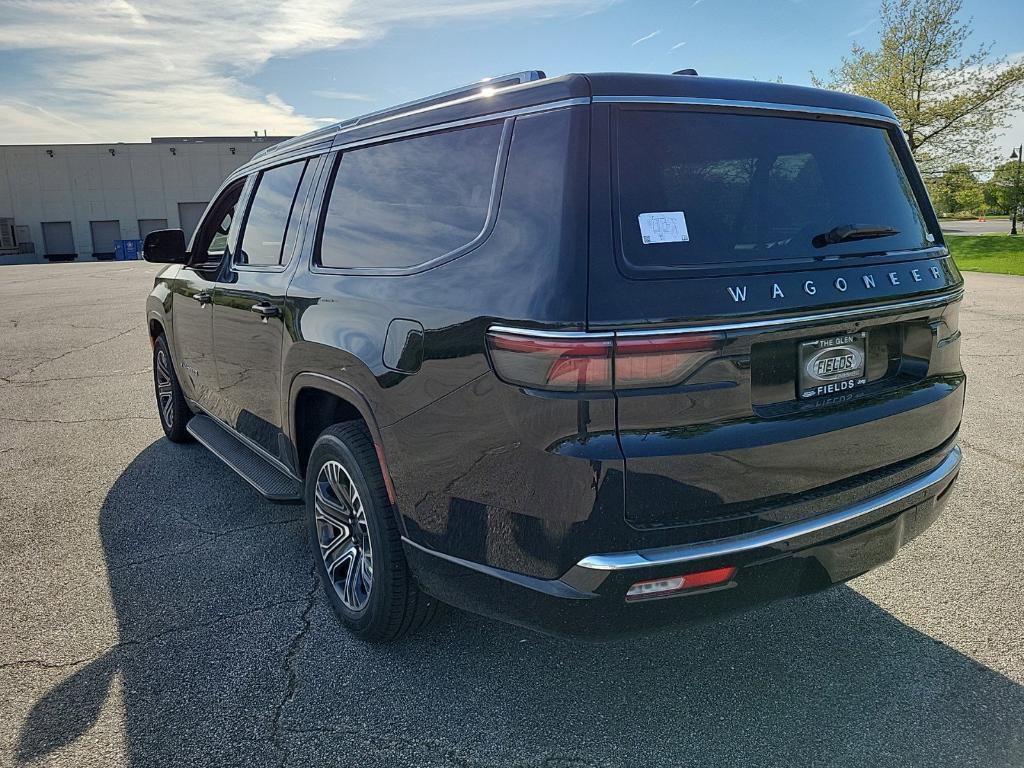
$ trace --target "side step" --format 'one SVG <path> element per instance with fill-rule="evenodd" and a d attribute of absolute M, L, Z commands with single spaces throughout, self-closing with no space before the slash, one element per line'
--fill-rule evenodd
<path fill-rule="evenodd" d="M 284 472 L 233 435 L 216 421 L 206 415 L 198 414 L 189 419 L 186 429 L 193 437 L 236 472 L 268 500 L 285 503 L 302 503 L 304 499 L 301 481 Z"/>

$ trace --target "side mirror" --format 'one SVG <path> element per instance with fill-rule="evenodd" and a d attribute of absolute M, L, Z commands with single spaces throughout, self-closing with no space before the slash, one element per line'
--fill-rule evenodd
<path fill-rule="evenodd" d="M 147 261 L 157 263 L 186 264 L 188 260 L 184 231 L 180 229 L 165 229 L 151 232 L 145 238 L 143 248 L 143 258 Z"/>

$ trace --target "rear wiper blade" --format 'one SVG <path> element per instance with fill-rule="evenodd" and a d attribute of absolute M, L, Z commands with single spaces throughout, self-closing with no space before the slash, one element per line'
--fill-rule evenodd
<path fill-rule="evenodd" d="M 899 234 L 899 230 L 892 227 L 882 226 L 871 226 L 848 224 L 835 227 L 827 232 L 816 235 L 812 240 L 812 245 L 818 249 L 829 245 L 852 241 L 886 237 Z"/>

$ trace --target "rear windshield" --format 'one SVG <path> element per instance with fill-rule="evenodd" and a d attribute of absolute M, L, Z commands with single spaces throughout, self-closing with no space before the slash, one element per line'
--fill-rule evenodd
<path fill-rule="evenodd" d="M 834 121 L 748 115 L 625 108 L 620 110 L 617 135 L 617 166 L 621 248 L 626 262 L 638 268 L 690 267 L 784 259 L 797 260 L 920 248 L 931 244 L 922 212 L 886 129 Z"/>

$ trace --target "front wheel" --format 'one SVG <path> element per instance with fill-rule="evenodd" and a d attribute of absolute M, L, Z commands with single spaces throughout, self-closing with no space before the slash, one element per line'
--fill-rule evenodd
<path fill-rule="evenodd" d="M 155 340 L 153 354 L 153 369 L 155 390 L 161 426 L 169 440 L 178 443 L 188 442 L 193 439 L 186 429 L 186 425 L 193 414 L 188 406 L 176 375 L 165 335 L 161 334 Z"/>
<path fill-rule="evenodd" d="M 343 624 L 353 635 L 368 641 L 395 641 L 424 625 L 436 613 L 436 601 L 419 589 L 405 559 L 399 530 L 386 490 L 374 446 L 364 426 L 358 422 L 334 425 L 324 431 L 313 446 L 307 468 L 306 487 L 307 527 L 320 579 L 333 609 Z"/>

